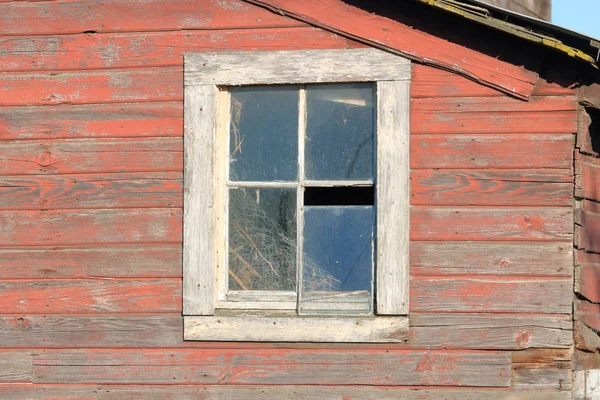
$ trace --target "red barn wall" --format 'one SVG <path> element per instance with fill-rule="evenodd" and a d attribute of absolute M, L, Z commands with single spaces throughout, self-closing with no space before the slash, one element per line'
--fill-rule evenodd
<path fill-rule="evenodd" d="M 398 345 L 340 345 L 183 342 L 181 310 L 182 107 L 182 53 L 203 51 L 357 47 L 355 42 L 235 0 L 208 1 L 192 0 L 63 0 L 24 2 L 0 0 L 0 327 L 0 397 L 4 399 L 67 397 L 93 399 L 152 398 L 247 398 L 251 396 L 357 398 L 517 398 L 570 399 L 572 350 L 573 234 L 573 152 L 577 101 L 572 92 L 542 81 L 530 102 L 516 100 L 454 74 L 414 64 L 411 109 L 411 322 L 409 343 Z"/>

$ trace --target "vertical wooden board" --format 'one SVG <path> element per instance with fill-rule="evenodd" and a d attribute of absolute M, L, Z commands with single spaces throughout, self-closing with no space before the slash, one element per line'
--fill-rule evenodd
<path fill-rule="evenodd" d="M 33 380 L 32 362 L 33 358 L 31 351 L 15 351 L 9 350 L 7 351 L 0 351 L 0 383 L 31 383 Z"/>
<path fill-rule="evenodd" d="M 181 262 L 182 252 L 181 244 L 172 244 L 110 245 L 102 247 L 48 248 L 34 248 L 0 249 L 0 279 L 80 278 L 92 278 L 137 277 L 152 278 L 163 277 L 182 278 Z"/>
<path fill-rule="evenodd" d="M 2 35 L 26 35 L 111 32 L 200 29 L 269 27 L 274 26 L 301 26 L 305 24 L 244 3 L 238 0 L 210 1 L 176 0 L 148 0 L 141 2 L 125 2 L 117 0 L 78 0 L 72 1 L 58 0 L 60 1 L 14 2 L 0 4 L 0 23 Z"/>
<path fill-rule="evenodd" d="M 570 314 L 572 309 L 572 280 L 554 278 L 524 280 L 522 279 L 464 278 L 419 277 L 411 279 L 411 311 L 420 312 L 501 312 L 562 314 Z"/>
<path fill-rule="evenodd" d="M 110 103 L 114 102 L 123 103 L 155 101 L 178 101 L 182 99 L 182 76 L 181 67 L 156 68 L 121 70 L 105 70 L 82 72 L 65 72 L 14 73 L 8 72 L 0 73 L 0 106 L 19 106 L 96 103 Z"/>
<path fill-rule="evenodd" d="M 76 280 L 57 280 L 13 281 L 0 281 L 0 295 L 2 299 L 0 306 L 0 313 L 65 314 L 90 313 L 146 313 L 179 312 L 181 308 L 181 284 L 179 279 L 131 280 L 120 279 Z"/>
<path fill-rule="evenodd" d="M 575 320 L 582 322 L 597 332 L 600 331 L 600 304 L 596 304 L 583 300 L 575 300 L 574 308 L 574 312 Z"/>
<path fill-rule="evenodd" d="M 0 155 L 0 175 L 47 174 L 73 174 L 102 172 L 103 173 L 157 171 L 182 171 L 182 138 L 151 138 L 149 139 L 78 139 L 27 141 L 13 141 L 2 143 L 2 151 Z"/>
<path fill-rule="evenodd" d="M 600 242 L 598 239 L 600 236 L 600 205 L 595 202 L 585 200 L 581 202 L 581 208 L 575 211 L 575 220 L 576 224 L 575 229 L 575 242 L 578 249 L 588 251 L 586 252 L 600 253 Z"/>
<path fill-rule="evenodd" d="M 476 135 L 438 135 L 412 135 L 411 140 L 411 167 L 418 169 L 430 168 L 483 169 L 513 169 L 517 168 L 528 169 L 549 168 L 570 169 L 572 165 L 574 136 L 569 134 Z"/>
<path fill-rule="evenodd" d="M 215 188 L 213 167 L 215 136 L 217 119 L 217 87 L 212 85 L 189 87 L 185 89 L 184 133 L 184 164 L 183 271 L 183 310 L 185 315 L 214 315 L 215 299 L 215 221 L 214 192 Z"/>
<path fill-rule="evenodd" d="M 404 385 L 508 387 L 510 383 L 510 357 L 509 353 L 493 352 L 398 351 L 392 350 L 382 351 L 274 350 L 157 350 L 45 350 L 38 353 L 34 359 L 34 382 L 39 383 L 142 383 L 193 384 L 288 385 L 292 384 L 313 385 Z"/>
<path fill-rule="evenodd" d="M 576 250 L 575 287 L 575 291 L 594 303 L 600 303 L 600 254 L 588 253 L 581 250 Z"/>
<path fill-rule="evenodd" d="M 377 83 L 377 188 L 376 192 L 377 214 L 377 240 L 376 301 L 377 313 L 383 315 L 398 315 L 407 314 L 409 299 L 408 295 L 410 212 L 410 147 L 409 117 L 410 113 L 410 82 L 389 81 Z"/>
<path fill-rule="evenodd" d="M 181 243 L 181 211 L 177 209 L 98 209 L 100 210 L 38 211 L 8 211 L 0 212 L 0 242 L 4 247 L 11 246 L 52 246 L 109 243 Z"/>
<path fill-rule="evenodd" d="M 411 245 L 410 262 L 411 276 L 447 276 L 470 275 L 523 276 L 556 276 L 573 277 L 573 252 L 572 245 L 566 242 L 552 243 L 512 242 L 458 242 L 444 241 L 440 242 L 412 241 Z"/>
<path fill-rule="evenodd" d="M 26 36 L 4 37 L 0 42 L 0 71 L 73 70 L 165 66 L 181 66 L 184 52 L 217 51 L 221 49 L 234 50 L 267 50 L 341 48 L 355 47 L 359 44 L 325 30 L 309 27 L 291 27 L 287 28 L 212 30 L 153 32 L 139 32 L 107 34 L 88 34 L 45 36 Z"/>
<path fill-rule="evenodd" d="M 600 159 L 595 157 L 575 152 L 575 171 L 576 179 L 575 196 L 597 201 L 600 200 L 600 185 L 597 183 L 600 182 Z"/>
<path fill-rule="evenodd" d="M 411 130 L 413 134 L 457 133 L 574 133 L 577 129 L 577 99 L 573 96 L 539 96 L 533 98 L 528 102 L 507 97 L 466 97 L 458 98 L 454 97 L 420 98 L 413 99 L 411 103 Z"/>
<path fill-rule="evenodd" d="M 533 208 L 529 207 L 497 208 L 467 207 L 433 207 L 417 206 L 411 208 L 411 240 L 433 241 L 442 240 L 498 240 L 509 241 L 513 240 L 552 241 L 571 242 L 573 235 L 573 212 L 571 208 L 547 207 Z"/>
<path fill-rule="evenodd" d="M 0 177 L 0 210 L 30 209 L 46 209 L 115 208 L 161 208 L 182 207 L 182 180 L 180 172 L 158 173 L 145 173 L 41 176 L 12 176 Z"/>
<path fill-rule="evenodd" d="M 182 103 L 178 102 L 150 103 L 98 104 L 80 105 L 61 105 L 50 107 L 12 107 L 0 108 L 0 140 L 84 138 L 182 136 Z"/>
<path fill-rule="evenodd" d="M 572 204 L 573 176 L 570 170 L 556 170 L 552 169 L 535 171 L 527 170 L 454 170 L 425 169 L 411 171 L 411 205 L 443 205 L 502 206 L 525 206 L 533 204 L 541 206 L 567 206 Z"/>

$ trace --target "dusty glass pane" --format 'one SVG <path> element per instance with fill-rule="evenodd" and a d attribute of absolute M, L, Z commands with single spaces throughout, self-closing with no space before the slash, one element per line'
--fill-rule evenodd
<path fill-rule="evenodd" d="M 374 85 L 370 83 L 352 83 L 350 84 L 324 84 L 306 85 L 307 107 L 307 125 L 305 147 L 305 174 L 307 179 L 318 180 L 369 180 L 373 177 L 374 150 L 375 110 L 374 106 L 375 98 Z"/>
<path fill-rule="evenodd" d="M 293 181 L 297 179 L 298 139 L 298 88 L 294 86 L 252 86 L 248 87 L 231 88 L 230 154 L 230 181 Z"/>
<path fill-rule="evenodd" d="M 372 280 L 374 212 L 372 206 L 307 206 L 304 213 L 304 236 L 303 289 L 301 309 L 314 308 L 347 309 L 351 311 L 370 311 L 372 302 Z M 335 294 L 331 292 L 353 292 L 354 299 L 347 298 L 347 293 Z M 342 303 L 340 307 L 326 303 Z"/>
<path fill-rule="evenodd" d="M 238 188 L 229 190 L 229 290 L 295 290 L 296 284 L 296 190 L 292 188 Z"/>

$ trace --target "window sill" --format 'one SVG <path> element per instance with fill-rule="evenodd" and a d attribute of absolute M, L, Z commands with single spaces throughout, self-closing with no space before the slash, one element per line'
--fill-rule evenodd
<path fill-rule="evenodd" d="M 401 343 L 406 341 L 408 337 L 408 316 L 338 317 L 276 317 L 254 316 L 185 316 L 184 321 L 184 340 L 197 341 L 289 342 L 320 342 L 343 343 Z"/>

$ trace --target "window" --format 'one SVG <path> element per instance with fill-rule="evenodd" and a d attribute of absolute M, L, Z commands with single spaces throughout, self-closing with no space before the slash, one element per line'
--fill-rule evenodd
<path fill-rule="evenodd" d="M 184 204 L 184 335 L 186 340 L 372 342 L 403 341 L 408 325 L 409 146 L 409 109 L 410 61 L 373 49 L 214 53 L 188 54 L 185 59 Z"/>

